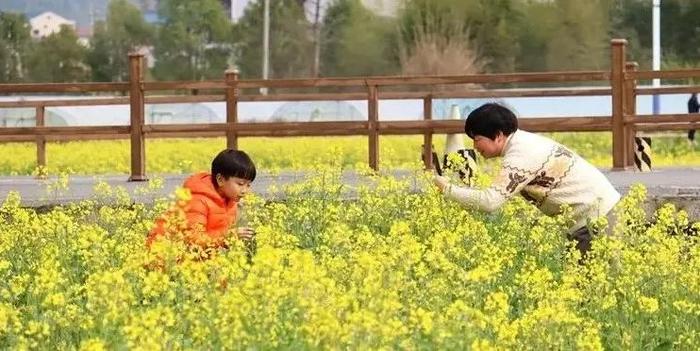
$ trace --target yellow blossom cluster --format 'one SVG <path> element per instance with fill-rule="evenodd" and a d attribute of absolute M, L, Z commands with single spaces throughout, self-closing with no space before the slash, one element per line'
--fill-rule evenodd
<path fill-rule="evenodd" d="M 247 221 L 258 230 L 256 251 L 231 236 L 229 249 L 213 252 L 204 260 L 175 239 L 158 241 L 151 251 L 145 250 L 145 237 L 155 218 L 167 209 L 177 209 L 189 196 L 183 191 L 150 207 L 122 200 L 106 202 L 99 198 L 42 212 L 22 207 L 20 198 L 13 193 L 0 205 L 0 349 L 160 350 L 221 349 L 355 349 L 538 350 L 664 349 L 699 350 L 700 344 L 700 245 L 686 214 L 669 205 L 649 216 L 639 209 L 646 190 L 635 186 L 616 210 L 620 219 L 611 235 L 596 237 L 588 261 L 580 265 L 578 253 L 565 238 L 566 214 L 556 218 L 545 217 L 523 200 L 513 199 L 498 213 L 488 214 L 468 210 L 447 201 L 430 186 L 430 180 L 420 173 L 408 180 L 369 174 L 369 185 L 353 188 L 341 183 L 339 170 L 321 171 L 303 182 L 280 188 L 277 199 L 245 198 Z M 111 195 L 115 190 L 101 183 L 100 192 Z"/>

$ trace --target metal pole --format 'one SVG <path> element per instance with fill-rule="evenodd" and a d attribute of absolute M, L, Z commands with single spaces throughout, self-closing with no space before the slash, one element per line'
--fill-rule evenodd
<path fill-rule="evenodd" d="M 312 77 L 318 77 L 320 73 L 320 49 L 321 47 L 320 22 L 321 0 L 316 0 L 315 9 L 313 30 L 314 34 L 314 60 L 312 70 Z"/>
<path fill-rule="evenodd" d="M 660 36 L 660 8 L 661 0 L 653 0 L 653 10 L 652 16 L 653 24 L 652 28 L 653 44 L 652 54 L 653 58 L 653 70 L 656 71 L 660 70 L 661 51 Z M 652 108 L 653 114 L 659 114 L 660 110 L 660 102 L 659 95 L 654 94 L 653 97 L 653 103 Z M 653 87 L 660 87 L 660 79 L 653 79 Z"/>
<path fill-rule="evenodd" d="M 269 40 L 270 18 L 270 5 L 269 0 L 264 0 L 264 17 L 263 40 L 263 57 L 262 78 L 266 80 L 269 78 Z M 268 88 L 264 87 L 260 89 L 261 94 L 266 95 L 267 93 L 267 89 Z"/>

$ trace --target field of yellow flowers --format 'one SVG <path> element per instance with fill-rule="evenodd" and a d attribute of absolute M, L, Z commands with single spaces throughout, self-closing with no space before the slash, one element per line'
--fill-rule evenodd
<path fill-rule="evenodd" d="M 668 205 L 659 210 L 650 224 L 640 208 L 646 190 L 635 186 L 618 209 L 621 220 L 613 235 L 595 239 L 593 253 L 585 265 L 578 264 L 578 251 L 570 251 L 563 234 L 568 217 L 545 218 L 535 208 L 516 198 L 495 215 L 469 211 L 448 202 L 431 188 L 423 175 L 411 180 L 374 176 L 375 187 L 350 188 L 340 183 L 340 171 L 320 171 L 306 181 L 279 190 L 287 200 L 273 203 L 254 196 L 246 198 L 244 220 L 258 230 L 256 249 L 232 238 L 230 250 L 213 253 L 210 259 L 202 261 L 181 253 L 188 251 L 177 242 L 159 244 L 149 254 L 144 247 L 145 236 L 155 216 L 188 196 L 179 190 L 176 198 L 159 200 L 153 207 L 133 203 L 122 196 L 107 207 L 99 193 L 94 199 L 40 213 L 23 207 L 17 195 L 8 196 L 0 208 L 0 349 L 132 349 L 136 350 L 233 349 L 465 349 L 486 350 L 517 349 L 534 350 L 667 349 L 696 350 L 700 348 L 700 238 L 683 233 L 689 224 L 687 216 Z M 428 190 L 419 194 L 410 189 L 415 181 Z"/>
<path fill-rule="evenodd" d="M 239 147 L 251 155 L 260 170 L 305 170 L 319 164 L 335 163 L 345 168 L 360 168 L 367 163 L 367 137 L 308 137 L 304 138 L 240 138 Z M 68 173 L 73 174 L 125 174 L 129 173 L 130 153 L 128 141 L 83 141 L 62 143 L 47 143 L 48 169 L 43 171 L 52 174 Z M 179 173 L 189 173 L 208 169 L 212 157 L 226 146 L 225 139 L 220 138 L 202 139 L 149 139 L 146 143 L 146 169 L 148 174 Z M 575 151 L 595 165 L 604 168 L 609 168 L 612 164 L 611 155 L 612 145 L 610 133 L 555 133 L 548 135 Z M 380 167 L 384 169 L 395 168 L 418 168 L 422 141 L 422 136 L 385 136 L 380 138 Z M 675 166 L 700 166 L 700 146 L 691 146 L 687 142 L 683 133 L 675 137 L 653 138 L 652 161 L 654 167 Z M 31 143 L 0 144 L 0 154 L 14 156 L 0 159 L 0 175 L 29 175 L 36 171 L 36 146 Z M 444 137 L 436 134 L 433 141 L 437 151 L 443 151 Z M 467 147 L 471 147 L 471 142 L 464 136 Z"/>

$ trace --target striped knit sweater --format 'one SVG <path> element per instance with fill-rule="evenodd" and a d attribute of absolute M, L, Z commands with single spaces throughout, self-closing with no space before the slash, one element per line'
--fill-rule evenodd
<path fill-rule="evenodd" d="M 567 204 L 572 208 L 574 224 L 568 229 L 572 232 L 585 226 L 589 220 L 607 215 L 620 199 L 620 195 L 604 175 L 596 168 L 573 152 L 550 139 L 518 129 L 508 137 L 502 153 L 503 160 L 502 168 L 490 187 L 483 189 L 465 188 L 452 186 L 444 191 L 447 196 L 468 207 L 473 207 L 490 212 L 494 211 L 515 194 L 520 194 L 535 205 L 544 213 L 550 216 L 560 214 L 562 205 Z"/>

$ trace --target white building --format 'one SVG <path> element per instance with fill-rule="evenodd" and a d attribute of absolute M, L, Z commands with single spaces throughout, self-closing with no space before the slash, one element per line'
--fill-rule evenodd
<path fill-rule="evenodd" d="M 53 12 L 45 12 L 30 19 L 31 31 L 31 36 L 36 39 L 45 37 L 60 31 L 62 25 L 67 25 L 75 29 L 76 25 L 76 21 L 69 20 Z"/>

